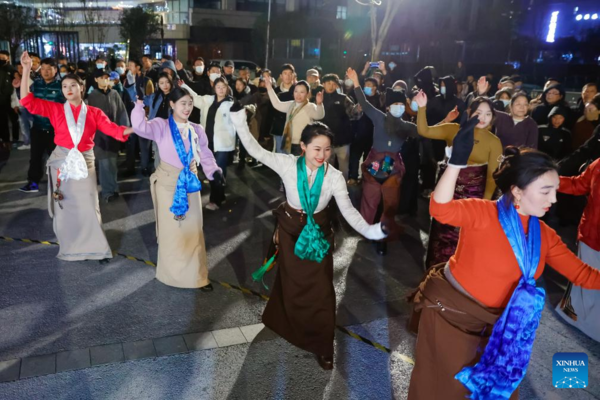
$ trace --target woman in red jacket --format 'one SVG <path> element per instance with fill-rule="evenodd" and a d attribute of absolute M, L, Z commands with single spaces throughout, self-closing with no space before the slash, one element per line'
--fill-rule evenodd
<path fill-rule="evenodd" d="M 600 265 L 600 159 L 596 159 L 581 175 L 574 177 L 560 177 L 560 185 L 559 192 L 572 195 L 589 196 L 579 227 L 578 238 L 578 255 L 581 260 L 598 270 Z M 600 296 L 599 292 L 574 285 L 570 285 L 563 299 L 557 308 L 560 315 L 568 322 L 596 341 L 600 341 Z"/>
<path fill-rule="evenodd" d="M 477 120 L 468 122 L 464 120 L 454 139 L 450 160 L 431 197 L 430 214 L 440 222 L 462 228 L 456 251 L 447 264 L 434 265 L 413 296 L 416 314 L 420 315 L 415 363 L 410 382 L 408 400 L 455 399 L 518 399 L 518 387 L 526 372 L 544 304 L 545 291 L 534 282 L 542 273 L 546 263 L 576 284 L 589 289 L 600 289 L 600 272 L 581 261 L 570 251 L 555 232 L 540 220 L 556 200 L 559 178 L 556 165 L 550 157 L 536 150 L 521 150 L 509 145 L 492 177 L 504 195 L 496 201 L 475 198 L 454 200 L 454 192 L 460 169 L 466 167 L 474 142 L 474 130 Z"/>

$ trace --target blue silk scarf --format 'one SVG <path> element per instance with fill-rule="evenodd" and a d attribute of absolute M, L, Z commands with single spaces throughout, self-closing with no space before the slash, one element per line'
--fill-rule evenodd
<path fill-rule="evenodd" d="M 182 137 L 172 115 L 169 118 L 169 124 L 174 144 L 178 155 L 183 167 L 178 177 L 173 200 L 170 210 L 175 216 L 175 219 L 182 220 L 189 209 L 188 197 L 188 193 L 193 193 L 201 190 L 201 183 L 196 174 L 189 169 L 193 158 L 192 134 L 189 138 L 190 144 L 189 152 L 186 152 Z"/>
<path fill-rule="evenodd" d="M 323 183 L 325 171 L 324 164 L 318 169 L 316 178 L 313 184 L 309 189 L 306 167 L 305 156 L 297 158 L 297 187 L 301 205 L 307 217 L 307 222 L 296 242 L 294 252 L 300 259 L 315 261 L 320 263 L 326 255 L 330 246 L 318 224 L 314 221 L 314 213 L 318 205 Z"/>
<path fill-rule="evenodd" d="M 498 399 L 509 399 L 524 377 L 530 360 L 532 348 L 544 305 L 545 292 L 543 288 L 537 288 L 534 277 L 540 260 L 541 246 L 541 238 L 540 223 L 537 217 L 529 217 L 529 232 L 526 236 L 519 216 L 513 205 L 506 196 L 502 196 L 497 202 L 499 220 L 511 246 L 523 274 L 505 310 L 495 324 L 489 341 L 478 363 L 472 367 L 465 367 L 454 377 L 472 392 L 469 398 L 485 400 Z"/>

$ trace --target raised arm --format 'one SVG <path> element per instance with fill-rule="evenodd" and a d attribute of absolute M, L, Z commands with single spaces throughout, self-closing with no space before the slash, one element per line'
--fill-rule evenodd
<path fill-rule="evenodd" d="M 157 141 L 162 135 L 166 126 L 165 120 L 160 118 L 156 118 L 151 121 L 147 121 L 145 113 L 143 101 L 138 100 L 136 103 L 134 108 L 131 113 L 131 121 L 134 132 L 144 138 Z"/>
<path fill-rule="evenodd" d="M 381 222 L 370 226 L 358 211 L 352 204 L 349 195 L 344 177 L 340 174 L 333 184 L 334 184 L 333 194 L 339 209 L 345 219 L 355 230 L 368 239 L 373 240 L 379 240 L 385 238 L 386 234 L 382 231 Z"/>
<path fill-rule="evenodd" d="M 431 139 L 445 140 L 449 145 L 453 139 L 457 127 L 456 124 L 442 124 L 434 126 L 430 126 L 429 127 L 426 116 L 427 96 L 422 90 L 415 96 L 415 100 L 419 106 L 417 117 L 417 128 L 419 135 Z"/>
<path fill-rule="evenodd" d="M 382 116 L 386 115 L 366 100 L 366 97 L 360 85 L 359 79 L 355 70 L 348 68 L 346 73 L 347 73 L 348 78 L 352 80 L 355 88 L 354 90 L 357 100 L 363 111 L 372 121 L 374 121 Z"/>
<path fill-rule="evenodd" d="M 275 153 L 265 150 L 254 138 L 250 132 L 248 127 L 246 113 L 245 109 L 230 113 L 232 122 L 241 141 L 248 154 L 273 170 L 281 176 L 282 176 L 289 167 L 295 163 L 295 157 L 288 155 Z"/>
<path fill-rule="evenodd" d="M 320 120 L 324 118 L 325 112 L 323 102 L 323 91 L 320 91 L 316 96 L 316 104 L 308 103 L 305 109 L 306 109 L 308 116 L 314 120 Z"/>
<path fill-rule="evenodd" d="M 265 79 L 265 85 L 267 89 L 268 95 L 272 105 L 275 109 L 283 113 L 287 113 L 291 106 L 294 102 L 293 100 L 285 102 L 282 102 L 278 97 L 273 88 L 270 79 Z"/>

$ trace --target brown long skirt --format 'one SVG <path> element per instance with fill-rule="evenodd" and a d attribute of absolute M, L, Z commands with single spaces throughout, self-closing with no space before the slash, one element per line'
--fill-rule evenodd
<path fill-rule="evenodd" d="M 57 258 L 67 261 L 100 260 L 113 257 L 111 250 L 103 230 L 98 197 L 96 171 L 94 165 L 94 152 L 90 150 L 82 153 L 88 168 L 88 178 L 80 180 L 70 180 L 61 182 L 60 190 L 64 197 L 60 204 L 55 202 L 52 195 L 56 187 L 58 169 L 62 166 L 69 150 L 58 145 L 50 156 L 47 163 L 48 172 L 48 208 L 50 216 L 53 220 L 53 229 L 60 245 Z"/>
<path fill-rule="evenodd" d="M 457 290 L 450 284 L 444 275 L 444 263 L 431 268 L 428 274 L 410 299 L 414 304 L 414 309 L 410 324 L 411 328 L 418 327 L 415 366 L 411 375 L 408 400 L 465 399 L 471 392 L 453 377 L 465 367 L 475 365 L 479 360 L 492 332 L 493 326 L 504 310 L 485 307 Z M 511 400 L 518 399 L 518 389 L 511 395 Z"/>
<path fill-rule="evenodd" d="M 336 305 L 333 281 L 333 233 L 327 209 L 315 214 L 314 219 L 321 228 L 331 246 L 328 254 L 321 263 L 299 259 L 294 253 L 294 247 L 297 239 L 306 223 L 306 216 L 285 203 L 273 211 L 278 221 L 278 234 L 279 250 L 277 263 L 278 267 L 273 289 L 262 317 L 264 324 L 292 344 L 302 349 L 321 356 L 332 357 L 334 350 L 335 310 Z"/>
<path fill-rule="evenodd" d="M 169 210 L 172 204 L 177 181 L 181 170 L 162 161 L 150 178 L 152 198 L 155 212 L 158 247 L 158 256 L 156 276 L 157 280 L 169 286 L 181 288 L 198 288 L 208 284 L 208 266 L 203 229 L 203 218 L 200 192 L 188 194 L 189 209 L 184 220 L 176 221 L 172 212 Z M 190 168 L 195 174 L 196 168 L 194 160 Z"/>

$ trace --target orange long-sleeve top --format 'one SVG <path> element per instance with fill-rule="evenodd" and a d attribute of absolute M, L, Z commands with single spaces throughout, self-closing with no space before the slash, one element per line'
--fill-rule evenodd
<path fill-rule="evenodd" d="M 430 204 L 430 215 L 440 222 L 461 228 L 456 253 L 449 259 L 449 266 L 452 274 L 461 286 L 472 296 L 486 306 L 496 308 L 506 306 L 522 275 L 513 251 L 499 221 L 496 203 L 490 200 L 476 199 L 454 200 L 444 204 L 436 203 L 432 194 Z M 540 220 L 541 236 L 541 249 L 540 260 L 535 276 L 537 280 L 542 273 L 546 263 L 577 285 L 587 289 L 600 289 L 600 272 L 581 261 L 567 248 L 555 231 Z M 519 215 L 527 233 L 529 217 Z"/>

